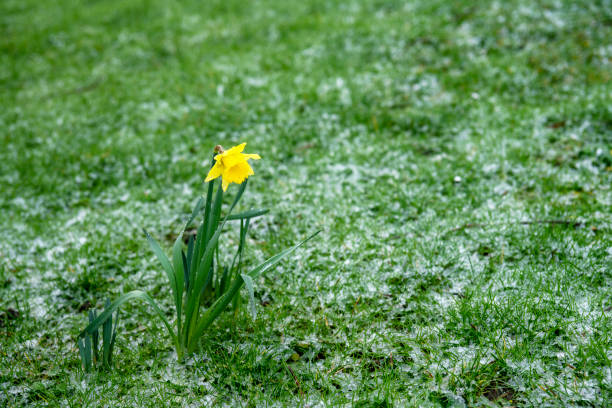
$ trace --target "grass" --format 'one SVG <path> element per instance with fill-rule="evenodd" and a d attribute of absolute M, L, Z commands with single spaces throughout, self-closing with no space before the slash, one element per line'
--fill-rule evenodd
<path fill-rule="evenodd" d="M 357 1 L 105 1 L 56 0 L 44 3 L 4 0 L 0 10 L 0 406 L 171 406 L 202 405 L 257 406 L 606 406 L 612 399 L 611 363 L 612 177 L 612 4 L 608 1 L 407 2 Z M 257 318 L 222 316 L 207 335 L 201 351 L 183 365 L 177 364 L 170 340 L 149 310 L 134 303 L 121 311 L 113 373 L 81 374 L 75 339 L 86 323 L 86 310 L 132 289 L 144 289 L 169 309 L 165 278 L 140 230 L 146 227 L 167 249 L 200 193 L 210 151 L 217 142 L 227 146 L 244 141 L 260 155 L 243 207 L 272 208 L 271 213 L 253 223 L 247 257 L 251 266 L 322 227 L 323 235 L 256 282 Z"/>

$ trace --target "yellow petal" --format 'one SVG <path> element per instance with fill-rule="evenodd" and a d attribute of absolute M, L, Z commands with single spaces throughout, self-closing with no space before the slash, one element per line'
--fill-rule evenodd
<path fill-rule="evenodd" d="M 218 177 L 222 174 L 224 167 L 222 161 L 216 161 L 215 165 L 211 168 L 205 180 L 205 182 L 207 182 L 214 179 Z"/>
<path fill-rule="evenodd" d="M 229 181 L 228 181 L 224 178 L 222 178 L 222 188 L 224 192 L 227 191 L 228 185 L 229 185 Z"/>
<path fill-rule="evenodd" d="M 223 163 L 224 167 L 228 169 L 242 162 L 246 162 L 246 160 L 243 156 L 245 154 L 237 153 L 222 158 Z"/>
<path fill-rule="evenodd" d="M 247 160 L 251 159 L 258 160 L 262 158 L 257 154 L 243 154 L 242 156 Z"/>
<path fill-rule="evenodd" d="M 234 146 L 223 153 L 222 152 L 223 157 L 224 157 L 235 154 L 240 153 L 243 151 L 246 145 L 246 143 L 242 143 L 242 144 L 235 146 Z"/>

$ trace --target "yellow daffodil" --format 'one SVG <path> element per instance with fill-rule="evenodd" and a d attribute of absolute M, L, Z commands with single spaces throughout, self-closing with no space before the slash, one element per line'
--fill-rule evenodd
<path fill-rule="evenodd" d="M 246 154 L 242 153 L 247 143 L 243 143 L 233 147 L 226 151 L 220 146 L 215 147 L 215 151 L 221 152 L 214 157 L 216 162 L 207 175 L 205 182 L 210 181 L 220 176 L 222 177 L 222 185 L 223 191 L 226 191 L 229 184 L 232 183 L 241 184 L 247 178 L 254 173 L 248 162 L 249 159 L 260 160 L 259 154 Z"/>

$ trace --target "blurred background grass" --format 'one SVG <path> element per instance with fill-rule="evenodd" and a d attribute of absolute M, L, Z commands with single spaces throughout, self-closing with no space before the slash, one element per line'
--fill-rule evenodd
<path fill-rule="evenodd" d="M 2 316 L 0 400 L 10 406 L 57 404 L 134 405 L 213 403 L 248 406 L 266 403 L 381 406 L 477 404 L 549 405 L 604 405 L 610 397 L 610 320 L 612 117 L 611 110 L 612 7 L 609 1 L 470 1 L 302 1 L 56 1 L 40 2 L 4 0 L 0 5 L 0 302 Z M 221 321 L 190 370 L 172 364 L 171 347 L 146 328 L 147 311 L 134 306 L 121 327 L 117 373 L 92 379 L 93 388 L 77 382 L 74 337 L 83 326 L 86 308 L 130 289 L 143 288 L 162 298 L 163 278 L 139 231 L 143 225 L 168 244 L 200 192 L 210 151 L 217 142 L 227 146 L 245 141 L 249 152 L 261 153 L 246 206 L 273 208 L 271 216 L 254 226 L 250 257 L 255 262 L 322 226 L 326 236 L 259 282 L 260 316 L 254 323 L 242 315 L 236 330 Z"/>

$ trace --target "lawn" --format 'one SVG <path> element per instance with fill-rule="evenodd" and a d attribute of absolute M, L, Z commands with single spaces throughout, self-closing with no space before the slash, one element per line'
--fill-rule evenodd
<path fill-rule="evenodd" d="M 317 407 L 608 406 L 612 400 L 612 7 L 610 1 L 307 1 L 18 0 L 0 1 L 0 406 L 300 406 Z M 145 227 L 167 252 L 200 195 L 214 145 L 230 146 L 243 142 L 249 152 L 260 154 L 239 209 L 270 208 L 270 214 L 254 220 L 247 243 L 247 265 L 256 264 L 322 228 L 321 234 L 254 282 L 258 316 L 254 320 L 246 308 L 223 314 L 202 339 L 201 350 L 181 364 L 163 327 L 146 305 L 134 301 L 121 309 L 114 370 L 83 374 L 75 339 L 87 322 L 87 310 L 132 289 L 145 290 L 173 315 L 166 278 L 143 233 Z M 236 244 L 237 225 L 230 226 L 224 245 Z"/>

